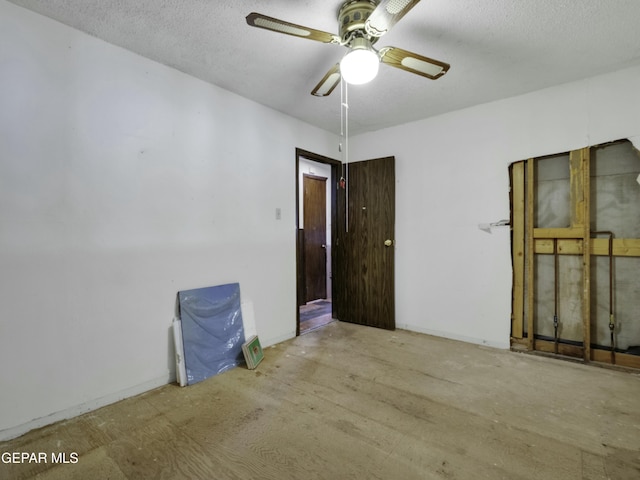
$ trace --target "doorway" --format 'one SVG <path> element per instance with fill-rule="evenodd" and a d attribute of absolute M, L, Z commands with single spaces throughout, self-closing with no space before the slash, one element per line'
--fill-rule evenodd
<path fill-rule="evenodd" d="M 330 288 L 327 288 L 327 283 L 330 279 L 330 267 L 328 263 L 330 243 L 327 239 L 327 177 L 303 172 L 303 188 L 302 243 L 304 260 L 303 264 L 304 270 L 304 303 L 327 299 Z M 306 160 L 300 167 L 314 171 L 323 166 Z"/>
<path fill-rule="evenodd" d="M 322 314 L 327 322 L 337 319 L 342 321 L 392 330 L 395 329 L 395 301 L 394 270 L 395 242 L 394 238 L 395 222 L 395 157 L 388 157 L 348 163 L 343 166 L 341 162 L 296 148 L 296 164 L 297 298 L 296 335 L 301 334 L 301 319 L 307 320 L 305 309 L 311 309 L 321 302 L 326 309 Z M 326 248 L 327 274 L 327 289 L 326 298 L 309 300 L 306 287 L 304 242 L 303 173 L 318 177 L 327 178 L 326 208 L 327 220 Z M 312 162 L 310 171 L 303 171 L 308 161 Z M 330 168 L 318 176 L 319 167 Z"/>
<path fill-rule="evenodd" d="M 330 187 L 336 185 L 337 173 L 341 162 L 299 149 L 296 152 L 297 228 L 297 300 L 298 306 L 296 331 L 298 335 L 314 330 L 334 321 L 333 284 L 334 257 L 331 245 L 335 245 L 336 189 Z"/>

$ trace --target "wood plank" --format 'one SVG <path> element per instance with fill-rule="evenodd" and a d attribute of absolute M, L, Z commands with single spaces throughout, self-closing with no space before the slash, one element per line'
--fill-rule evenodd
<path fill-rule="evenodd" d="M 582 300 L 583 318 L 583 343 L 584 347 L 583 352 L 585 362 L 590 361 L 591 357 L 591 258 L 590 211 L 590 148 L 584 148 L 573 156 L 578 157 L 575 163 L 579 163 L 579 169 L 578 176 L 581 180 L 582 192 L 581 198 L 575 200 L 577 204 L 575 209 L 581 209 L 584 233 L 583 242 L 583 296 Z"/>
<path fill-rule="evenodd" d="M 579 227 L 561 228 L 535 228 L 533 232 L 533 238 L 545 238 L 549 239 L 558 238 L 580 239 L 584 237 L 584 226 Z"/>
<path fill-rule="evenodd" d="M 512 349 L 518 351 L 522 351 L 522 347 L 526 347 L 528 344 L 528 339 L 526 338 L 519 338 L 511 337 L 510 340 L 510 344 Z"/>
<path fill-rule="evenodd" d="M 582 255 L 582 241 L 579 239 L 558 239 L 558 254 L 573 255 Z M 554 254 L 554 239 L 540 238 L 535 240 L 535 254 Z"/>
<path fill-rule="evenodd" d="M 526 179 L 526 243 L 527 241 L 525 267 L 527 274 L 527 294 L 526 301 L 527 323 L 528 346 L 529 350 L 534 350 L 534 257 L 534 235 L 535 179 L 534 164 L 535 160 L 532 158 L 526 161 L 527 166 Z"/>
<path fill-rule="evenodd" d="M 615 364 L 618 366 L 622 366 L 636 369 L 640 369 L 640 356 L 627 354 L 616 352 L 615 355 Z M 591 349 L 591 359 L 597 362 L 611 364 L 611 352 L 606 350 L 596 349 Z"/>
<path fill-rule="evenodd" d="M 613 238 L 613 256 L 640 257 L 640 239 L 619 239 Z M 604 238 L 599 238 L 597 239 L 592 239 L 591 242 L 592 245 L 591 250 L 591 255 L 608 255 L 608 239 Z"/>
<path fill-rule="evenodd" d="M 525 251 L 525 162 L 518 162 L 512 165 L 512 243 L 513 281 L 512 316 L 512 336 L 516 338 L 522 338 L 524 328 L 523 323 L 524 319 Z"/>
<path fill-rule="evenodd" d="M 589 223 L 589 212 L 585 210 L 585 202 L 589 194 L 588 190 L 585 191 L 585 178 L 583 174 L 584 149 L 570 151 L 569 165 L 570 169 L 570 201 L 571 227 L 576 227 L 580 228 Z"/>
<path fill-rule="evenodd" d="M 583 358 L 583 349 L 581 346 L 562 343 L 558 343 L 558 354 L 560 355 L 578 358 Z M 535 350 L 547 353 L 555 353 L 555 342 L 551 341 L 536 339 L 535 342 Z"/>
<path fill-rule="evenodd" d="M 613 252 L 614 256 L 625 257 L 636 257 L 640 256 L 640 239 L 613 239 Z M 582 241 L 577 239 L 558 239 L 558 250 L 559 254 L 570 255 L 583 255 Z M 608 256 L 608 239 L 604 238 L 591 238 L 591 255 L 604 256 Z M 535 254 L 553 254 L 553 239 L 539 238 L 535 240 Z"/>

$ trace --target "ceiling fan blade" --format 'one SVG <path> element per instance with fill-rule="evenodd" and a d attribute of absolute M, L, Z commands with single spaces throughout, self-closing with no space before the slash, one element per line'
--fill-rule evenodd
<path fill-rule="evenodd" d="M 278 19 L 254 12 L 251 12 L 246 18 L 247 24 L 251 26 L 265 29 L 277 32 L 321 42 L 326 43 L 340 43 L 340 39 L 337 35 L 303 26 L 298 25 Z"/>
<path fill-rule="evenodd" d="M 382 0 L 368 18 L 365 23 L 365 28 L 368 34 L 374 37 L 380 37 L 386 33 L 407 13 L 421 0 Z"/>
<path fill-rule="evenodd" d="M 434 80 L 439 78 L 449 70 L 450 66 L 449 64 L 413 53 L 396 47 L 385 47 L 380 50 L 379 54 L 382 62 L 393 67 L 399 68 L 409 72 L 423 76 Z"/>
<path fill-rule="evenodd" d="M 316 86 L 311 93 L 312 95 L 322 97 L 330 95 L 335 88 L 340 82 L 341 78 L 339 64 L 338 62 L 336 65 L 331 68 L 323 78 Z"/>

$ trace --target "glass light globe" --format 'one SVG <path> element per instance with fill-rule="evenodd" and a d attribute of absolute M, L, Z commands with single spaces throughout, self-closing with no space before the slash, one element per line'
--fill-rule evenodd
<path fill-rule="evenodd" d="M 379 57 L 374 51 L 366 49 L 353 49 L 344 56 L 340 63 L 340 72 L 343 78 L 347 83 L 357 85 L 366 83 L 374 79 L 378 73 L 379 65 Z"/>

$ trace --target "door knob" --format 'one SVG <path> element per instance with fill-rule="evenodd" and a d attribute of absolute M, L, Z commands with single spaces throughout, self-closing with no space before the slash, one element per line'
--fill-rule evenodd
<path fill-rule="evenodd" d="M 393 245 L 393 241 L 389 239 L 386 239 L 384 243 L 385 247 L 389 247 Z"/>

